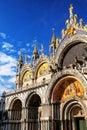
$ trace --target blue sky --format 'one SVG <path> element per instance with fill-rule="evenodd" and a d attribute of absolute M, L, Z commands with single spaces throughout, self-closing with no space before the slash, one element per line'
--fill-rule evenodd
<path fill-rule="evenodd" d="M 78 14 L 78 18 L 83 18 L 85 25 L 87 22 L 87 0 L 39 0 L 0 0 L 0 92 L 1 94 L 4 90 L 7 91 L 14 89 L 15 89 L 15 85 L 14 83 L 15 79 L 16 65 L 19 54 L 20 49 L 22 49 L 22 51 L 25 55 L 25 52 L 29 57 L 29 61 L 32 54 L 32 51 L 35 43 L 35 41 L 37 45 L 40 53 L 41 44 L 43 44 L 45 49 L 45 54 L 49 54 L 49 45 L 51 40 L 52 34 L 52 28 L 55 28 L 55 31 L 56 37 L 61 38 L 61 30 L 66 27 L 65 26 L 65 20 L 69 18 L 69 5 L 72 3 L 74 7 L 74 13 Z"/>

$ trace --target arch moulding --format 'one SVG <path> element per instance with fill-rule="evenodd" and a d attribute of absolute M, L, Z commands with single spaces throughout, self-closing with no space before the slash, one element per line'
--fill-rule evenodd
<path fill-rule="evenodd" d="M 61 66 L 61 60 L 63 57 L 62 53 L 63 55 L 64 53 L 71 45 L 75 45 L 75 44 L 80 42 L 87 43 L 87 34 L 77 34 L 73 36 L 69 38 L 68 37 L 66 41 L 65 39 L 63 40 L 62 40 L 56 53 L 55 61 L 56 65 L 57 63 L 60 68 Z"/>
<path fill-rule="evenodd" d="M 51 98 L 53 90 L 56 84 L 63 78 L 67 78 L 68 76 L 75 79 L 81 83 L 84 89 L 84 98 L 87 98 L 87 92 L 86 94 L 87 88 L 86 87 L 87 85 L 85 77 L 77 70 L 73 69 L 65 69 L 67 70 L 63 70 L 54 74 L 53 78 L 51 80 L 51 82 L 50 82 L 46 92 L 46 103 L 51 103 Z"/>

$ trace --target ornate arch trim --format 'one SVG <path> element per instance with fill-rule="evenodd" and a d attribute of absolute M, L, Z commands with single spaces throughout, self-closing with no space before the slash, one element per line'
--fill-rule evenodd
<path fill-rule="evenodd" d="M 85 77 L 77 70 L 71 69 L 65 69 L 67 70 L 63 70 L 54 74 L 53 78 L 51 80 L 51 82 L 50 82 L 46 92 L 46 102 L 51 103 L 51 99 L 53 91 L 54 88 L 56 84 L 58 84 L 59 81 L 63 78 L 67 78 L 69 76 L 75 79 L 81 83 L 84 88 L 84 98 L 87 97 L 86 93 L 87 89 L 86 87 L 87 85 Z"/>

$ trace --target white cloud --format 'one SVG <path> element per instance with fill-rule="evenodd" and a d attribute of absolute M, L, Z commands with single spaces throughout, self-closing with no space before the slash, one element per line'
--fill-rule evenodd
<path fill-rule="evenodd" d="M 12 49 L 11 48 L 9 52 L 11 53 L 18 52 L 16 50 Z"/>
<path fill-rule="evenodd" d="M 4 80 L 0 75 L 0 82 L 4 82 Z"/>
<path fill-rule="evenodd" d="M 2 92 L 5 91 L 6 91 L 6 92 L 11 90 L 15 87 L 12 86 L 15 86 L 14 81 L 15 83 L 16 75 L 16 71 L 15 73 L 16 69 L 16 64 L 17 62 L 16 58 L 13 57 L 6 54 L 2 52 L 0 52 L 0 96 Z"/>
<path fill-rule="evenodd" d="M 9 85 L 3 86 L 1 83 L 0 86 L 0 97 L 4 91 L 6 92 L 11 91 L 14 89 Z"/>
<path fill-rule="evenodd" d="M 14 76 L 11 78 L 10 77 L 6 76 L 1 76 L 3 77 L 0 76 L 1 81 L 0 82 L 0 97 L 5 90 L 5 92 L 12 91 L 15 87 L 15 85 L 13 81 L 12 80 L 14 79 L 12 79 Z M 9 77 L 11 80 L 10 82 Z"/>
<path fill-rule="evenodd" d="M 26 43 L 26 46 L 29 47 L 30 45 L 30 43 Z"/>
<path fill-rule="evenodd" d="M 13 69 L 12 66 L 13 68 L 13 63 L 8 63 L 8 64 L 0 66 L 0 76 L 10 76 L 15 75 L 14 67 Z"/>
<path fill-rule="evenodd" d="M 15 83 L 16 77 L 14 76 L 7 81 L 10 82 Z"/>
<path fill-rule="evenodd" d="M 32 57 L 29 55 L 26 56 L 30 59 Z"/>
<path fill-rule="evenodd" d="M 3 42 L 2 45 L 3 43 L 2 48 L 8 51 L 13 48 L 13 45 L 7 42 Z"/>
<path fill-rule="evenodd" d="M 9 56 L 2 52 L 0 52 L 0 76 L 10 76 L 15 75 L 15 70 L 16 68 L 15 69 L 17 61 L 16 60 L 14 57 Z"/>
<path fill-rule="evenodd" d="M 17 61 L 16 60 L 16 59 L 6 54 L 7 53 L 0 52 L 0 64 L 10 63 L 11 64 L 15 66 Z"/>
<path fill-rule="evenodd" d="M 0 36 L 1 38 L 6 39 L 6 34 L 2 32 L 0 32 Z"/>

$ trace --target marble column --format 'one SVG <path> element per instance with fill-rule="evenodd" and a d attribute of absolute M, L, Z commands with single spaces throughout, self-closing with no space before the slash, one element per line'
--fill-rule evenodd
<path fill-rule="evenodd" d="M 51 116 L 52 112 L 51 107 L 51 105 L 47 104 L 43 104 L 45 105 L 42 105 L 41 118 L 41 130 L 51 130 L 52 128 L 51 119 L 52 121 Z M 51 126 L 50 127 L 50 125 L 51 125 Z"/>
<path fill-rule="evenodd" d="M 22 108 L 22 115 L 21 122 L 22 120 L 21 126 L 21 130 L 27 130 L 26 127 L 26 108 Z"/>

